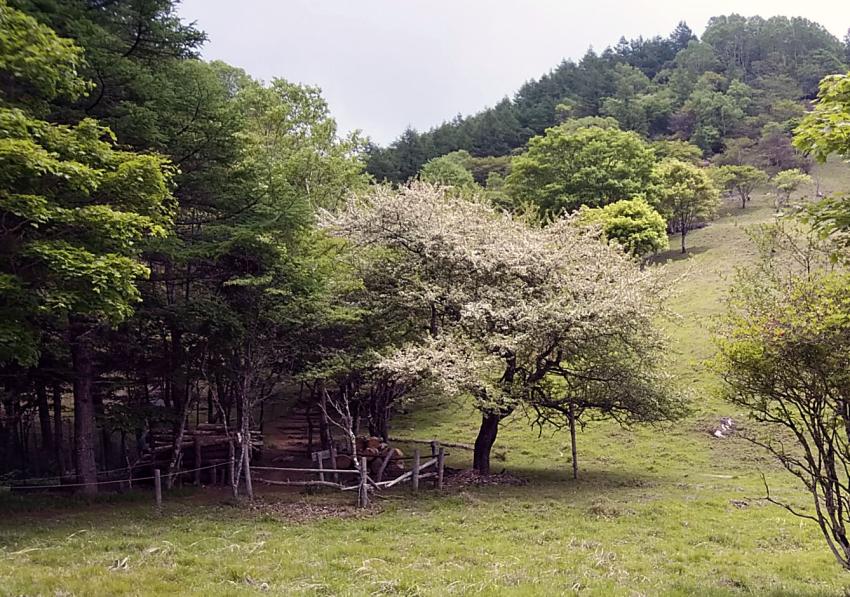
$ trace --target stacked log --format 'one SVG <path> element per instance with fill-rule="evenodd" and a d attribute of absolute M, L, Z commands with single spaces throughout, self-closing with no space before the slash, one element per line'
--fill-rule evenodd
<path fill-rule="evenodd" d="M 184 432 L 180 446 L 182 457 L 184 463 L 193 463 L 200 462 L 203 467 L 211 463 L 224 462 L 229 459 L 229 445 L 232 440 L 238 447 L 237 434 L 232 430 L 229 435 L 223 424 L 201 423 L 194 428 L 187 428 Z M 174 432 L 170 430 L 154 430 L 150 435 L 150 445 L 138 465 L 164 468 L 169 465 L 173 456 L 174 446 Z M 263 437 L 261 431 L 251 431 L 252 460 L 260 457 L 263 446 Z M 195 451 L 196 441 L 201 451 L 200 459 L 196 458 Z M 192 468 L 190 465 L 182 468 Z"/>
<path fill-rule="evenodd" d="M 376 480 L 398 476 L 405 471 L 404 454 L 399 448 L 395 448 L 376 437 L 358 437 L 357 442 L 357 452 L 359 457 L 366 457 L 371 477 Z M 336 458 L 338 469 L 352 469 L 356 468 L 350 454 L 338 454 Z"/>

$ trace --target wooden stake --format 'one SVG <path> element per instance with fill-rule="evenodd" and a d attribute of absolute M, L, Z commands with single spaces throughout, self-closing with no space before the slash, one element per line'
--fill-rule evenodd
<path fill-rule="evenodd" d="M 419 488 L 420 459 L 420 451 L 418 449 L 414 450 L 412 469 L 412 488 L 413 492 L 418 492 Z"/>
<path fill-rule="evenodd" d="M 245 486 L 247 495 L 250 501 L 254 498 L 250 464 L 251 445 L 249 441 L 246 447 L 243 447 L 243 464 L 242 468 L 245 481 Z M 243 446 L 244 446 L 244 439 L 243 441 Z"/>
<path fill-rule="evenodd" d="M 358 506 L 362 508 L 368 507 L 369 503 L 367 478 L 368 476 L 367 461 L 366 457 L 362 457 L 360 463 L 360 482 L 358 494 Z"/>
<path fill-rule="evenodd" d="M 162 503 L 162 497 L 161 476 L 160 469 L 156 468 L 158 469 L 154 469 L 155 498 L 157 509 L 161 509 Z"/>
<path fill-rule="evenodd" d="M 332 439 L 330 447 L 330 452 L 331 468 L 336 471 L 337 467 L 337 459 L 336 446 L 334 441 Z M 339 473 L 333 473 L 333 480 L 335 483 L 339 483 Z"/>
<path fill-rule="evenodd" d="M 436 487 L 439 491 L 443 489 L 444 473 L 444 467 L 445 451 L 443 447 L 440 447 L 438 452 L 437 459 L 438 457 L 437 468 Z"/>
<path fill-rule="evenodd" d="M 321 453 L 319 453 L 316 459 L 317 463 L 317 467 L 319 471 L 318 475 L 320 483 L 325 481 L 323 469 L 323 458 Z"/>
<path fill-rule="evenodd" d="M 198 488 L 201 484 L 201 470 L 202 464 L 201 445 L 200 436 L 196 434 L 194 437 L 194 448 L 195 456 L 194 460 L 195 464 L 194 481 L 194 485 Z"/>

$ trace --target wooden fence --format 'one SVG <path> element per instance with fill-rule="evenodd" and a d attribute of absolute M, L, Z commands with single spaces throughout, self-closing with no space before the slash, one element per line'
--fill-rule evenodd
<path fill-rule="evenodd" d="M 316 468 L 251 466 L 252 471 L 261 471 L 292 473 L 297 473 L 307 476 L 315 476 L 315 479 L 293 480 L 285 480 L 281 481 L 258 478 L 258 481 L 269 485 L 290 486 L 311 486 L 328 487 L 344 491 L 358 490 L 357 506 L 364 507 L 369 503 L 369 491 L 387 489 L 408 481 L 414 494 L 420 490 L 421 481 L 425 479 L 433 479 L 433 487 L 439 490 L 443 489 L 446 450 L 436 442 L 431 442 L 432 452 L 431 457 L 423 462 L 419 450 L 414 450 L 412 458 L 399 460 L 411 460 L 411 469 L 398 475 L 392 479 L 384 480 L 383 475 L 391 454 L 382 457 L 376 456 L 358 456 L 355 469 L 342 469 L 336 467 L 336 455 L 334 451 L 328 450 L 312 453 L 312 460 L 317 463 Z M 369 473 L 369 459 L 382 458 L 378 473 L 372 478 Z M 331 459 L 331 468 L 325 468 L 323 461 Z M 346 483 L 346 477 L 355 477 L 354 483 Z"/>

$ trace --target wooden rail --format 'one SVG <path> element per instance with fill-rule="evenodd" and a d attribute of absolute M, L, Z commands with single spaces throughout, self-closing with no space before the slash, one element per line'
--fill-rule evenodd
<path fill-rule="evenodd" d="M 430 458 L 422 462 L 419 450 L 415 450 L 412 459 L 412 468 L 393 479 L 385 480 L 381 478 L 386 468 L 388 456 L 381 457 L 381 466 L 374 480 L 369 475 L 367 456 L 358 456 L 357 469 L 324 468 L 322 461 L 330 456 L 329 451 L 314 452 L 312 460 L 318 464 L 313 468 L 253 466 L 252 471 L 269 471 L 310 474 L 315 474 L 318 478 L 314 480 L 287 480 L 283 481 L 259 479 L 256 480 L 269 485 L 284 486 L 306 486 L 329 487 L 343 491 L 358 491 L 358 506 L 365 507 L 369 502 L 369 489 L 388 489 L 407 481 L 411 482 L 411 489 L 415 494 L 419 491 L 422 479 L 434 479 L 434 487 L 440 491 L 443 487 L 446 449 L 436 442 L 430 441 L 432 454 Z M 357 483 L 353 485 L 346 485 L 342 482 L 325 480 L 327 474 L 357 476 Z"/>

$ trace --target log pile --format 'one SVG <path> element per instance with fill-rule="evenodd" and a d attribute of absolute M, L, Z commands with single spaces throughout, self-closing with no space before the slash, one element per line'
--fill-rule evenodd
<path fill-rule="evenodd" d="M 366 457 L 372 479 L 380 480 L 382 477 L 386 478 L 398 476 L 405 471 L 404 454 L 399 448 L 395 448 L 376 437 L 357 437 L 357 454 L 361 457 Z M 338 468 L 345 469 L 351 469 L 356 468 L 349 454 L 338 454 L 336 458 Z"/>
<path fill-rule="evenodd" d="M 224 462 L 230 459 L 230 442 L 234 442 L 234 447 L 238 450 L 239 439 L 236 432 L 231 430 L 229 434 L 223 424 L 202 423 L 193 428 L 187 428 L 184 432 L 180 446 L 183 462 L 188 464 L 183 468 L 193 468 L 187 463 L 198 463 L 202 466 L 212 463 Z M 153 430 L 149 437 L 149 446 L 138 465 L 165 468 L 170 463 L 174 453 L 175 434 L 173 430 Z M 263 447 L 263 437 L 261 431 L 251 431 L 252 460 L 259 458 Z M 200 450 L 200 458 L 195 454 L 196 442 Z"/>

